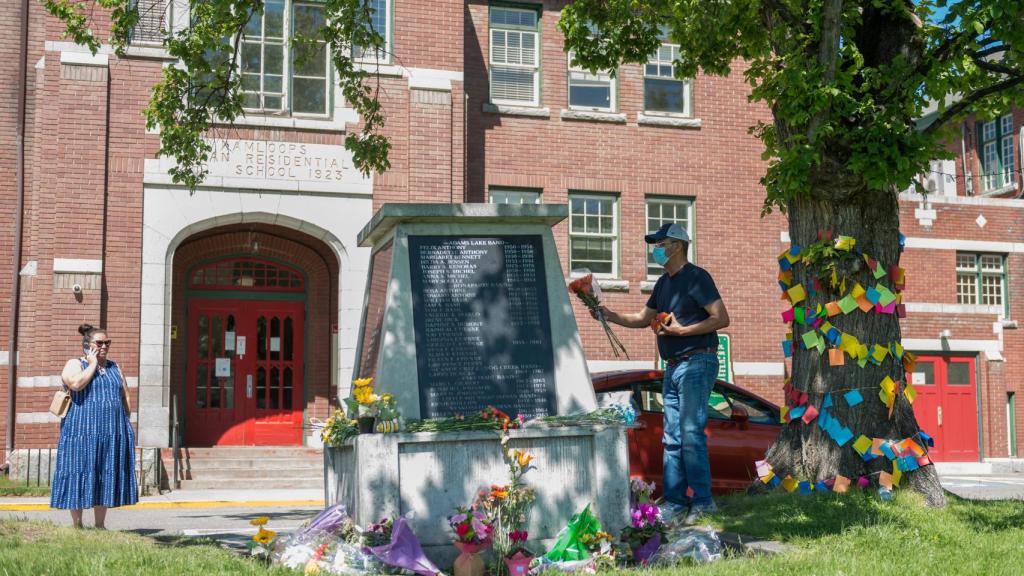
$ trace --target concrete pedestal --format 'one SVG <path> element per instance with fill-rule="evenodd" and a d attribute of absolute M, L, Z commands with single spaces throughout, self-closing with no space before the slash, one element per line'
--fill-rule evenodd
<path fill-rule="evenodd" d="M 460 506 L 468 506 L 480 490 L 507 483 L 508 472 L 501 455 L 499 435 L 495 432 L 476 431 L 468 432 L 375 434 L 359 436 L 340 447 L 324 447 L 326 503 L 343 503 L 359 525 L 366 525 L 384 517 L 411 514 L 410 523 L 429 558 L 442 567 L 449 566 L 457 553 L 452 544 L 452 534 L 446 520 Z M 629 523 L 629 478 L 626 428 L 613 426 L 581 426 L 577 427 L 532 427 L 510 432 L 510 446 L 534 454 L 533 469 L 523 479 L 537 491 L 528 526 L 531 549 L 540 554 L 572 516 L 589 503 L 605 529 L 615 534 Z"/>

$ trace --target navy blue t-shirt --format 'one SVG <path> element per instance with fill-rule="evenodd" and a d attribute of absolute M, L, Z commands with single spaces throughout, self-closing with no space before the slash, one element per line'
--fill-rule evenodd
<path fill-rule="evenodd" d="M 720 295 L 712 278 L 706 270 L 688 262 L 673 276 L 665 273 L 657 280 L 646 306 L 660 312 L 673 313 L 678 322 L 685 326 L 692 325 L 707 319 L 709 315 L 704 307 L 720 299 Z M 658 346 L 661 357 L 667 359 L 694 349 L 717 347 L 718 340 L 716 331 L 705 334 L 681 337 L 677 336 L 658 336 Z"/>

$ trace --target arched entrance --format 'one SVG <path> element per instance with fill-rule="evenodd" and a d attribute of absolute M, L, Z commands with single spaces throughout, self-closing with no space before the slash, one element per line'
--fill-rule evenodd
<path fill-rule="evenodd" d="M 184 446 L 283 446 L 304 444 L 303 422 L 310 416 L 325 418 L 329 413 L 329 400 L 334 394 L 331 375 L 335 349 L 333 311 L 337 309 L 338 264 L 327 245 L 301 232 L 265 224 L 223 226 L 186 239 L 174 253 L 171 370 L 173 381 L 171 404 L 178 406 L 179 432 Z"/>

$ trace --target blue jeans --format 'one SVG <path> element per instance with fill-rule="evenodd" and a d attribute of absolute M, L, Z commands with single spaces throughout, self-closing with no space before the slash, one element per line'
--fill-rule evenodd
<path fill-rule="evenodd" d="M 718 359 L 716 353 L 706 352 L 693 355 L 665 371 L 663 383 L 664 429 L 663 439 L 664 451 L 664 499 L 675 507 L 684 509 L 690 506 L 709 506 L 713 503 L 711 495 L 711 478 L 707 447 L 707 438 L 704 430 L 707 419 L 709 397 L 718 372 Z M 693 490 L 692 498 L 686 495 L 689 487 Z"/>

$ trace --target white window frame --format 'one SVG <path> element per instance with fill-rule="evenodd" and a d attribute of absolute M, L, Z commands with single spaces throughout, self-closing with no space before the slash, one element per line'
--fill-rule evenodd
<path fill-rule="evenodd" d="M 688 261 L 694 261 L 693 239 L 695 238 L 695 230 L 693 218 L 695 213 L 694 206 L 694 198 L 650 195 L 645 198 L 645 215 L 644 224 L 648 229 L 648 233 L 654 232 L 663 224 L 669 222 L 680 223 L 688 233 L 691 239 L 688 252 Z M 678 219 L 666 219 L 660 216 L 657 219 L 660 223 L 651 230 L 651 211 L 652 204 L 661 204 L 674 205 L 677 209 L 682 206 L 685 213 L 685 222 Z M 645 269 L 647 279 L 657 279 L 661 274 L 660 270 L 652 275 L 651 269 L 654 264 L 652 256 L 653 252 L 653 245 L 647 245 L 645 256 L 646 262 Z"/>
<path fill-rule="evenodd" d="M 610 71 L 603 71 L 593 74 L 581 67 L 573 64 L 574 51 L 570 51 L 567 55 L 567 102 L 569 109 L 575 110 L 590 111 L 615 112 L 618 104 L 617 99 L 617 83 L 616 79 L 612 77 Z M 610 99 L 610 107 L 593 107 L 574 105 L 571 99 L 574 74 L 583 76 L 575 80 L 578 82 L 595 83 L 605 82 L 609 85 Z"/>
<path fill-rule="evenodd" d="M 488 202 L 493 204 L 534 205 L 542 203 L 542 191 L 538 189 L 534 189 L 507 187 L 489 187 L 489 193 Z M 496 195 L 504 195 L 504 201 L 497 201 Z M 532 199 L 532 201 L 524 201 L 524 200 Z"/>
<path fill-rule="evenodd" d="M 611 239 L 611 273 L 592 272 L 595 278 L 609 278 L 616 279 L 620 277 L 619 248 L 620 224 L 619 214 L 620 199 L 619 195 L 610 193 L 599 193 L 580 191 L 571 191 L 568 196 L 569 204 L 569 234 L 568 257 L 571 271 L 577 268 L 572 258 L 573 238 L 590 238 Z M 603 202 L 611 202 L 612 230 L 610 234 L 595 232 L 573 232 L 572 222 L 573 216 L 573 200 L 595 200 Z"/>
<path fill-rule="evenodd" d="M 495 98 L 492 90 L 489 96 L 491 103 L 497 105 L 524 106 L 540 107 L 541 60 L 540 56 L 542 48 L 540 29 L 540 12 L 535 8 L 500 5 L 490 5 L 488 15 L 488 67 L 489 85 L 493 86 L 495 69 L 505 69 L 517 71 L 531 70 L 533 77 L 533 92 L 530 101 L 522 100 Z M 495 56 L 494 41 L 496 32 L 504 32 L 507 46 L 508 32 L 533 35 L 534 41 L 533 64 L 526 64 L 508 63 L 506 57 L 506 62 L 495 62 Z M 505 10 L 532 13 L 536 19 L 533 27 L 506 25 L 492 25 L 492 15 L 495 10 Z"/>
<path fill-rule="evenodd" d="M 957 252 L 956 257 L 956 295 L 958 304 L 982 305 L 987 306 L 999 306 L 1003 308 L 1005 317 L 1009 315 L 1007 259 L 1005 254 Z M 999 278 L 999 303 L 986 302 L 985 279 Z M 970 285 L 969 294 L 961 288 Z M 998 266 L 991 265 L 998 262 Z"/>
<path fill-rule="evenodd" d="M 393 6 L 395 0 L 384 0 L 385 14 L 384 20 L 385 30 L 381 35 L 384 39 L 383 54 L 375 53 L 371 55 L 365 54 L 357 56 L 358 47 L 354 47 L 352 52 L 353 58 L 356 62 L 378 64 L 391 64 L 393 57 L 393 33 L 392 35 L 394 13 Z"/>
<path fill-rule="evenodd" d="M 296 118 L 329 119 L 333 110 L 333 71 L 329 45 L 324 44 L 325 56 L 325 75 L 324 79 L 325 95 L 324 112 L 294 112 L 293 99 L 294 79 L 304 77 L 295 75 L 293 61 L 293 49 L 289 40 L 292 36 L 292 27 L 295 6 L 318 6 L 323 7 L 321 2 L 314 0 L 282 0 L 284 4 L 281 44 L 283 48 L 282 63 L 282 100 L 281 109 L 269 109 L 262 105 L 262 97 L 266 94 L 264 90 L 265 74 L 263 68 L 265 61 L 265 53 L 261 53 L 260 89 L 257 93 L 261 98 L 261 107 L 242 106 L 247 114 L 264 114 L 270 116 L 280 116 L 284 115 Z M 277 46 L 277 42 L 266 42 L 265 36 L 261 36 L 259 40 L 248 43 L 261 46 L 265 44 Z M 239 51 L 243 53 L 243 45 L 246 41 L 244 35 L 239 40 Z M 251 90 L 241 90 L 243 95 L 254 94 Z M 239 74 L 244 74 L 239 63 Z M 265 11 L 260 17 L 265 19 Z"/>
<path fill-rule="evenodd" d="M 143 17 L 152 16 L 149 11 L 154 10 L 157 5 L 163 4 L 160 35 L 156 37 L 149 36 L 136 39 L 134 29 L 129 44 L 133 46 L 163 46 L 164 34 L 168 32 L 176 32 L 182 30 L 188 25 L 190 11 L 189 0 L 138 0 L 140 20 L 140 24 Z"/>
<path fill-rule="evenodd" d="M 691 79 L 676 79 L 673 72 L 673 63 L 678 57 L 679 44 L 662 43 L 657 51 L 649 57 L 648 61 L 644 64 L 642 69 L 644 97 L 644 114 L 683 117 L 692 117 L 692 91 L 693 87 Z M 646 108 L 647 94 L 646 82 L 648 79 L 661 80 L 673 80 L 680 83 L 683 96 L 683 111 L 669 111 L 651 110 Z M 662 58 L 662 48 L 669 48 L 671 57 L 667 60 Z M 657 66 L 657 72 L 653 74 L 648 73 L 648 66 Z"/>
<path fill-rule="evenodd" d="M 1008 113 L 998 118 L 982 123 L 979 132 L 979 156 L 982 190 L 985 192 L 1015 185 L 1016 164 L 1014 150 L 1014 142 L 1015 138 L 1012 113 Z"/>

